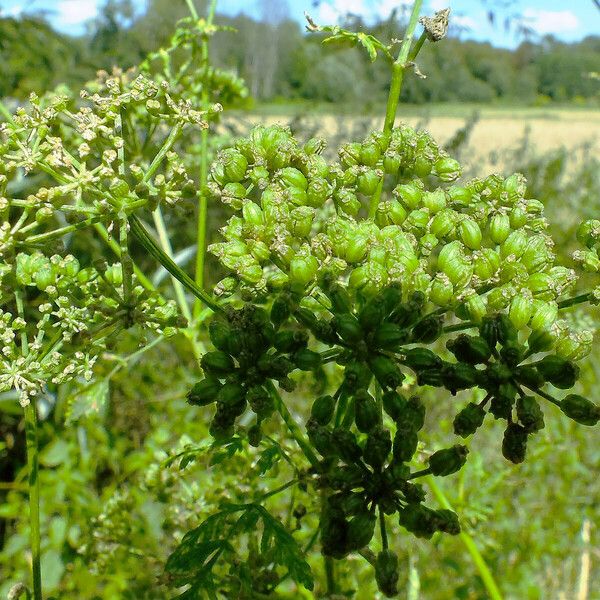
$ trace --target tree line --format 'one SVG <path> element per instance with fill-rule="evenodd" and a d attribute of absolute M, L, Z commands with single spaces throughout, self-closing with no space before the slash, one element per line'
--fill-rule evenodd
<path fill-rule="evenodd" d="M 427 79 L 408 78 L 403 93 L 403 101 L 415 103 L 434 102 L 490 102 L 503 101 L 528 105 L 552 102 L 573 102 L 596 105 L 600 102 L 600 75 L 598 71 L 600 36 L 590 36 L 579 42 L 568 44 L 551 37 L 525 40 L 514 50 L 497 48 L 488 43 L 461 40 L 455 33 L 442 47 L 432 44 L 419 56 L 418 67 Z M 287 17 L 281 3 L 270 0 L 262 0 L 263 19 L 218 16 L 219 23 L 234 27 L 237 33 L 218 33 L 212 43 L 213 63 L 234 70 L 246 80 L 252 98 L 258 101 L 308 101 L 346 103 L 363 108 L 379 103 L 386 97 L 387 74 L 383 63 L 370 68 L 366 55 L 357 49 L 323 48 L 317 35 L 304 35 L 301 25 Z M 136 17 L 130 0 L 108 0 L 82 37 L 63 35 L 52 29 L 44 15 L 0 19 L 0 96 L 24 98 L 32 91 L 40 92 L 62 84 L 77 86 L 93 78 L 99 68 L 110 70 L 114 64 L 124 68 L 138 64 L 150 52 L 167 43 L 179 19 L 188 16 L 185 2 L 175 3 L 171 0 L 149 0 L 146 12 Z M 349 17 L 351 29 L 365 28 L 385 40 L 402 38 L 402 17 L 392 14 L 388 19 L 368 28 L 358 17 Z"/>

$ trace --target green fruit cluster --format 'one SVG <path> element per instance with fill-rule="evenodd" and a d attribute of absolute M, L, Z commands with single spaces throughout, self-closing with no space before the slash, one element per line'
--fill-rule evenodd
<path fill-rule="evenodd" d="M 402 283 L 405 301 L 415 290 L 424 294 L 425 300 L 462 318 L 480 323 L 484 316 L 506 312 L 517 329 L 552 330 L 558 321 L 558 298 L 575 285 L 575 271 L 557 264 L 552 240 L 546 233 L 547 224 L 540 201 L 525 198 L 526 183 L 521 174 L 503 178 L 496 175 L 448 186 L 460 176 L 460 165 L 441 151 L 429 135 L 401 124 L 387 137 L 375 132 L 361 142 L 345 144 L 340 150 L 340 162 L 329 165 L 320 154 L 325 144 L 313 139 L 302 147 L 285 127 L 258 127 L 219 156 L 211 171 L 210 192 L 236 211 L 221 231 L 226 240 L 209 247 L 233 277 L 217 287 L 218 293 L 231 292 L 239 285 L 247 298 L 262 299 L 275 289 L 316 294 L 321 290 L 319 276 L 326 272 L 345 285 L 353 299 L 369 299 L 391 283 Z M 597 225 L 592 220 L 582 225 L 579 238 L 594 248 Z M 365 220 L 366 204 L 380 193 L 374 218 Z M 430 186 L 437 179 L 443 187 Z"/>
<path fill-rule="evenodd" d="M 574 331 L 558 317 L 565 293 L 577 281 L 573 270 L 557 264 L 541 203 L 526 197 L 523 176 L 477 178 L 458 186 L 461 165 L 441 151 L 429 135 L 401 125 L 387 136 L 375 132 L 361 142 L 344 144 L 334 165 L 322 159 L 323 142 L 312 139 L 302 147 L 285 127 L 259 127 L 220 155 L 211 172 L 210 192 L 236 211 L 221 231 L 226 241 L 210 247 L 231 274 L 216 287 L 220 295 L 240 293 L 251 316 L 236 317 L 211 328 L 211 338 L 219 352 L 206 354 L 202 362 L 208 377 L 190 393 L 190 401 L 198 403 L 197 389 L 209 390 L 208 401 L 218 403 L 212 432 L 228 436 L 236 419 L 249 402 L 259 418 L 248 436 L 251 443 L 260 442 L 260 421 L 274 410 L 271 379 L 286 391 L 292 388 L 289 373 L 294 369 L 311 371 L 333 362 L 337 391 L 311 398 L 305 433 L 316 454 L 309 460 L 322 496 L 321 541 L 323 554 L 338 559 L 369 547 L 378 522 L 395 515 L 400 525 L 417 537 L 431 538 L 436 531 L 457 535 L 461 528 L 454 512 L 427 507 L 425 489 L 413 480 L 426 475 L 442 477 L 457 473 L 467 461 L 468 449 L 460 443 L 431 453 L 423 470 L 413 470 L 427 409 L 419 396 L 405 393 L 411 371 L 418 386 L 444 389 L 452 395 L 478 389 L 483 400 L 469 402 L 454 417 L 454 432 L 463 439 L 475 433 L 488 414 L 507 423 L 501 445 L 503 456 L 516 464 L 524 460 L 529 439 L 545 426 L 540 398 L 556 405 L 567 416 L 587 426 L 600 421 L 600 407 L 574 393 L 560 400 L 547 393 L 548 386 L 564 391 L 575 386 L 579 371 L 576 363 L 592 350 L 592 333 Z M 387 596 L 395 595 L 399 576 L 398 558 L 386 546 L 374 561 L 379 590 Z M 589 252 L 598 252 L 599 226 L 595 220 L 581 225 L 578 236 Z M 235 403 L 226 401 L 223 390 L 235 389 Z M 241 353 L 230 339 L 248 350 Z M 267 398 L 263 407 L 254 398 Z"/>

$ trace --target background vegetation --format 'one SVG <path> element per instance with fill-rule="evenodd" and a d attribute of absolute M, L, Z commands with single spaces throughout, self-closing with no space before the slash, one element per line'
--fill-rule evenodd
<path fill-rule="evenodd" d="M 404 87 L 402 100 L 410 103 L 453 102 L 503 102 L 528 105 L 552 102 L 572 102 L 597 106 L 600 99 L 600 83 L 597 75 L 600 36 L 591 36 L 577 43 L 565 44 L 550 36 L 540 38 L 532 35 L 513 50 L 495 48 L 487 43 L 463 41 L 454 35 L 442 47 L 434 46 L 419 59 L 419 69 L 428 76 L 423 80 L 414 78 Z M 322 49 L 317 36 L 305 36 L 299 23 L 289 20 L 279 1 L 262 1 L 263 21 L 243 16 L 233 18 L 219 17 L 219 22 L 237 29 L 235 45 L 225 36 L 215 38 L 212 48 L 212 59 L 215 65 L 233 70 L 245 79 L 254 101 L 306 101 L 349 103 L 361 108 L 383 102 L 386 96 L 387 74 L 383 64 L 370 69 L 367 57 L 357 49 Z M 26 97 L 30 91 L 42 92 L 60 83 L 76 87 L 93 78 L 99 68 L 110 70 L 115 63 L 124 69 L 136 65 L 150 52 L 164 46 L 172 34 L 176 22 L 186 15 L 186 6 L 167 0 L 148 0 L 147 12 L 136 17 L 130 0 L 109 0 L 104 5 L 98 18 L 90 24 L 86 36 L 75 38 L 54 32 L 42 18 L 0 19 L 0 96 Z M 389 19 L 369 28 L 378 37 L 389 40 L 402 37 L 398 15 L 393 13 Z M 353 17 L 346 25 L 355 31 L 366 26 L 360 19 Z"/>
<path fill-rule="evenodd" d="M 268 461 L 258 461 L 250 447 L 242 446 L 201 453 L 190 462 L 164 463 L 191 443 L 201 446 L 208 434 L 207 410 L 188 406 L 183 397 L 198 373 L 183 340 L 175 339 L 100 373 L 92 386 L 64 386 L 49 393 L 42 403 L 41 464 L 44 586 L 59 599 L 164 599 L 169 595 L 162 566 L 183 533 L 209 515 L 220 500 L 241 501 L 285 482 L 285 446 Z M 597 525 L 600 521 L 600 449 L 597 432 L 560 419 L 549 419 L 548 428 L 540 435 L 527 463 L 510 466 L 496 451 L 502 432 L 490 422 L 471 449 L 472 458 L 459 477 L 443 482 L 445 493 L 477 543 L 507 599 L 600 599 L 600 561 Z M 598 106 L 599 82 L 589 75 L 599 68 L 600 36 L 567 45 L 550 38 L 521 44 L 515 51 L 494 49 L 490 45 L 451 39 L 422 53 L 418 66 L 430 76 L 425 81 L 409 78 L 403 94 L 406 102 L 500 102 L 539 105 L 553 101 Z M 0 97 L 21 100 L 32 91 L 41 92 L 63 84 L 76 89 L 102 68 L 135 66 L 170 38 L 176 21 L 188 12 L 172 0 L 150 0 L 148 13 L 133 20 L 128 2 L 108 2 L 86 37 L 75 39 L 56 33 L 42 19 L 0 19 Z M 211 54 L 215 63 L 232 69 L 247 80 L 251 102 L 274 101 L 285 103 L 304 101 L 376 106 L 386 95 L 384 72 L 366 68 L 365 58 L 351 50 L 325 52 L 316 39 L 304 37 L 298 24 L 284 20 L 273 22 L 218 18 L 238 29 L 234 43 L 229 35 L 216 36 Z M 515 138 L 502 153 L 474 148 L 470 142 L 478 119 L 462 109 L 466 122 L 446 140 L 448 148 L 475 172 L 483 160 L 527 175 L 530 195 L 545 202 L 555 239 L 573 239 L 573 229 L 582 218 L 598 217 L 600 206 L 600 162 L 594 148 L 569 139 L 563 148 L 536 147 L 529 137 Z M 0 395 L 0 595 L 3 599 L 12 584 L 25 578 L 30 562 L 25 501 L 25 455 L 22 413 L 13 395 Z M 486 599 L 486 591 L 460 539 L 440 537 L 423 544 L 394 530 L 392 537 L 409 574 L 405 597 L 414 600 Z M 357 561 L 355 574 L 345 582 L 345 589 L 358 588 L 357 599 L 377 598 L 370 571 Z M 589 360 L 578 391 L 598 400 L 599 365 L 597 349 Z M 336 148 L 338 135 L 361 137 L 365 123 L 338 115 L 336 128 L 329 132 L 330 148 Z M 190 214 L 182 212 L 171 218 L 169 229 L 178 232 L 176 250 L 184 250 L 193 236 Z M 270 510 L 291 524 L 297 520 L 300 541 L 313 515 L 301 518 L 277 496 Z M 218 143 L 248 126 L 250 117 L 241 111 L 220 125 Z M 428 440 L 433 446 L 451 439 L 451 413 L 441 407 L 428 417 L 442 423 L 440 438 Z M 310 137 L 313 124 L 296 115 L 290 125 Z M 399 25 L 390 20 L 375 27 L 399 37 Z M 212 211 L 208 238 L 217 239 L 218 211 Z M 315 571 L 322 568 L 317 551 L 308 557 Z M 132 351 L 140 340 L 124 339 L 122 349 Z M 300 598 L 301 592 L 290 586 L 287 598 Z M 294 117 L 296 110 L 286 104 L 283 112 Z M 558 250 L 566 256 L 572 249 L 566 243 Z M 157 269 L 154 280 L 160 282 L 165 273 Z M 293 500 L 310 506 L 310 497 Z M 211 281 L 220 279 L 212 264 Z M 597 311 L 583 318 L 597 321 Z M 146 273 L 156 268 L 148 259 Z"/>

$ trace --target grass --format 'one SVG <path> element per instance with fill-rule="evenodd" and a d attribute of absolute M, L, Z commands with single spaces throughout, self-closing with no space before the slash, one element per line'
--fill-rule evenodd
<path fill-rule="evenodd" d="M 449 117 L 466 118 L 476 111 L 484 118 L 491 117 L 512 119 L 517 118 L 554 119 L 573 119 L 577 120 L 587 118 L 600 121 L 600 106 L 585 106 L 573 104 L 554 104 L 543 106 L 530 106 L 507 104 L 448 103 L 426 104 L 401 104 L 399 109 L 400 113 L 409 117 Z M 377 117 L 383 113 L 382 105 L 377 104 L 367 107 L 359 107 L 351 105 L 335 105 L 328 103 L 320 103 L 305 101 L 289 101 L 282 102 L 268 102 L 256 104 L 249 112 L 250 115 L 263 116 L 292 117 L 299 114 L 322 115 L 372 116 Z"/>

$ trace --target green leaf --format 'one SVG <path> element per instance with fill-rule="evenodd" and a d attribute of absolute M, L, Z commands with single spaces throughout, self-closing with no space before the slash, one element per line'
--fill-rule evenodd
<path fill-rule="evenodd" d="M 314 25 L 309 27 L 309 31 L 328 32 L 332 34 L 324 39 L 322 43 L 325 44 L 337 43 L 353 47 L 360 44 L 367 52 L 371 61 L 374 62 L 377 57 L 377 53 L 380 52 L 389 60 L 393 60 L 388 47 L 375 37 L 361 32 L 354 32 L 342 29 L 338 26 L 318 26 Z"/>
<path fill-rule="evenodd" d="M 57 467 L 68 459 L 70 451 L 70 447 L 67 442 L 59 438 L 55 440 L 48 445 L 41 451 L 39 459 L 40 464 L 46 467 Z"/>
<path fill-rule="evenodd" d="M 212 570 L 222 553 L 235 554 L 237 548 L 244 548 L 244 544 L 232 543 L 234 538 L 246 534 L 253 535 L 260 530 L 258 522 L 262 522 L 261 550 L 270 561 L 288 569 L 290 577 L 310 590 L 314 585 L 310 567 L 304 558 L 300 548 L 290 532 L 262 506 L 254 504 L 223 504 L 220 512 L 210 516 L 199 526 L 185 535 L 180 544 L 167 561 L 166 570 L 173 578 L 177 586 L 190 585 L 189 589 L 180 597 L 189 600 L 202 597 L 198 592 L 214 585 Z M 232 516 L 237 513 L 242 514 L 232 523 Z"/>
<path fill-rule="evenodd" d="M 83 417 L 93 413 L 99 413 L 106 403 L 109 398 L 109 383 L 108 379 L 99 379 L 86 384 L 78 382 L 75 388 L 67 399 L 66 420 L 67 425 L 73 424 Z"/>
<path fill-rule="evenodd" d="M 282 459 L 280 447 L 273 445 L 265 450 L 261 455 L 256 465 L 260 475 L 263 475 L 270 470 Z"/>

